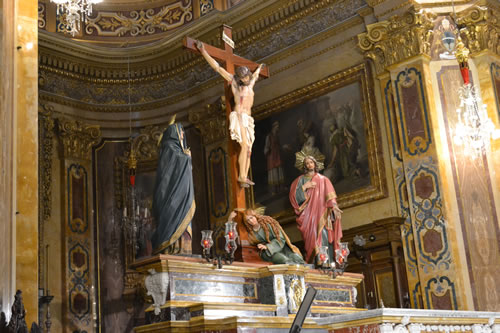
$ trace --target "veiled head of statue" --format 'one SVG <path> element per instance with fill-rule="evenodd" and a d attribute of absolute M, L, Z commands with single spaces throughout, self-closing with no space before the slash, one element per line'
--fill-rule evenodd
<path fill-rule="evenodd" d="M 248 85 L 250 82 L 251 76 L 252 74 L 248 68 L 249 67 L 243 66 L 239 66 L 241 67 L 237 67 L 235 71 L 236 73 L 236 77 L 238 84 L 243 85 Z"/>
<path fill-rule="evenodd" d="M 177 146 L 182 149 L 186 144 L 185 135 L 184 130 L 182 124 L 178 123 L 174 123 L 168 127 L 163 136 L 163 137 L 162 141 L 166 141 L 171 145 Z"/>

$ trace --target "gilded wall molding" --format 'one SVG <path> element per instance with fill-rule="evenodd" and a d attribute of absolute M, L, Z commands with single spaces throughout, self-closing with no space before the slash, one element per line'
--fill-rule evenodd
<path fill-rule="evenodd" d="M 51 214 L 51 198 L 52 168 L 53 141 L 55 124 L 54 123 L 53 114 L 54 110 L 52 106 L 44 104 L 39 106 L 39 176 L 40 220 L 42 224 L 50 218 Z M 40 234 L 44 234 L 41 231 Z"/>
<path fill-rule="evenodd" d="M 41 267 L 46 267 L 44 251 L 44 247 L 47 242 L 44 238 L 45 236 L 45 227 L 51 217 L 52 197 L 52 165 L 54 126 L 53 111 L 53 107 L 45 104 L 39 105 L 38 137 L 39 143 L 38 148 L 39 150 L 38 155 L 39 161 L 38 165 L 39 197 L 39 209 L 38 226 L 39 230 L 38 235 L 39 243 L 39 277 L 40 285 L 45 285 L 46 281 L 42 281 L 46 275 L 40 273 Z"/>
<path fill-rule="evenodd" d="M 91 158 L 92 147 L 101 141 L 101 134 L 100 127 L 96 125 L 92 125 L 84 124 L 78 121 L 74 121 L 62 118 L 61 117 L 58 121 L 59 134 L 63 145 L 63 156 L 66 158 L 73 158 L 85 160 L 90 160 Z"/>
<path fill-rule="evenodd" d="M 365 5 L 365 0 L 344 0 L 337 1 L 331 6 L 327 6 L 328 1 L 320 1 L 316 10 L 312 13 L 307 10 L 303 11 L 295 21 L 290 24 L 288 20 L 280 21 L 278 27 L 274 26 L 261 33 L 255 36 L 237 44 L 239 46 L 235 52 L 239 54 L 243 54 L 245 58 L 258 59 L 265 57 L 278 51 L 307 39 L 319 32 L 327 30 L 349 18 L 357 15 L 357 11 Z"/>
<path fill-rule="evenodd" d="M 144 10 L 134 10 L 127 13 L 121 12 L 99 11 L 96 17 L 92 17 L 88 18 L 84 32 L 88 35 L 112 37 L 150 35 L 171 30 L 179 27 L 189 22 L 193 19 L 193 8 L 191 0 L 183 0 L 158 8 L 151 8 Z"/>
<path fill-rule="evenodd" d="M 203 110 L 199 111 L 190 111 L 188 116 L 191 123 L 195 125 L 196 128 L 200 130 L 203 142 L 206 145 L 212 144 L 218 141 L 220 141 L 227 137 L 227 133 L 225 103 L 224 96 L 212 104 L 207 104 Z"/>
<path fill-rule="evenodd" d="M 239 28 L 235 25 L 233 36 L 238 45 L 237 52 L 248 59 L 272 56 L 266 64 L 280 61 L 295 53 L 297 48 L 310 47 L 363 22 L 357 13 L 360 7 L 366 6 L 362 0 L 349 1 L 345 0 L 332 2 L 324 0 L 318 2 L 316 6 L 311 6 L 308 1 L 298 1 L 276 9 L 262 18 Z M 40 69 L 40 96 L 43 100 L 100 112 L 126 112 L 123 106 L 128 103 L 128 85 L 127 58 L 107 56 L 99 64 L 90 57 L 80 58 L 74 54 L 67 56 L 68 51 L 54 52 L 59 42 L 52 36 L 42 34 L 42 39 L 47 38 L 50 43 L 50 48 L 43 48 L 39 57 Z M 139 61 L 140 56 L 136 54 L 131 56 L 131 101 L 137 111 L 155 108 L 176 103 L 218 85 L 220 80 L 201 58 L 180 49 L 180 41 L 171 40 L 161 44 L 163 48 L 174 47 L 173 56 L 164 62 L 154 60 L 162 55 L 153 46 L 150 52 L 154 61 Z M 219 29 L 211 29 L 205 40 L 212 40 L 211 44 L 216 45 L 220 43 Z M 66 50 L 71 49 L 71 44 L 66 41 L 64 45 Z M 254 34 L 248 34 L 247 30 L 254 28 Z M 82 80 L 85 86 L 82 90 Z M 243 39 L 238 40 L 235 35 Z"/>
<path fill-rule="evenodd" d="M 498 7 L 497 8 L 490 6 L 486 7 L 478 6 L 474 6 L 457 14 L 457 23 L 462 27 L 466 28 L 461 31 L 467 42 L 467 45 L 471 52 L 471 54 L 476 54 L 483 51 L 488 50 L 500 56 L 500 11 Z"/>
<path fill-rule="evenodd" d="M 430 48 L 432 35 L 433 23 L 435 15 L 429 12 L 412 10 L 401 16 L 395 16 L 386 21 L 378 22 L 367 26 L 367 32 L 358 35 L 358 45 L 365 54 L 365 57 L 373 60 L 377 74 L 381 74 L 389 67 L 412 57 L 419 55 L 430 55 Z"/>
<path fill-rule="evenodd" d="M 131 78 L 135 80 L 139 79 L 149 81 L 170 78 L 187 70 L 192 70 L 192 66 L 202 62 L 197 56 L 186 52 L 181 48 L 180 38 L 169 38 L 154 46 L 150 46 L 139 52 L 128 52 L 122 49 L 115 49 L 107 51 L 82 46 L 41 32 L 40 37 L 41 51 L 39 63 L 49 69 L 61 71 L 60 75 L 70 76 L 82 80 L 91 80 L 95 83 L 107 83 L 116 84 L 127 79 L 127 61 L 130 57 L 132 73 Z M 233 24 L 233 37 L 237 46 L 235 52 L 246 58 L 252 58 L 252 53 L 258 52 L 251 48 L 257 42 L 264 39 L 267 44 L 271 40 L 273 45 L 265 48 L 269 51 L 259 56 L 266 56 L 296 42 L 308 37 L 356 15 L 356 10 L 365 5 L 363 0 L 350 1 L 346 0 L 332 2 L 327 0 L 320 1 L 314 6 L 306 7 L 302 0 L 291 3 L 284 8 L 279 8 L 269 13 L 265 11 L 264 17 L 256 16 L 252 22 L 247 24 L 243 27 L 238 27 L 238 22 L 228 22 L 225 13 L 219 14 L 220 19 L 214 23 L 218 24 L 207 33 L 207 24 L 188 33 L 195 36 L 204 34 L 202 40 L 216 46 L 221 44 L 219 27 L 223 22 Z M 168 56 L 167 62 L 150 61 L 152 53 L 156 57 Z M 165 54 L 167 48 L 171 56 Z M 300 32 L 300 39 L 295 35 Z M 295 5 L 302 2 L 301 6 Z"/>
<path fill-rule="evenodd" d="M 46 26 L 46 4 L 44 3 L 39 2 L 38 5 L 38 28 L 40 29 L 44 29 Z"/>

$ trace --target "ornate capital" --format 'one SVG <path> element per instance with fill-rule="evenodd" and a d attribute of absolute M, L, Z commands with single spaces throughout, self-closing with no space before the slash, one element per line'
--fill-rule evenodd
<path fill-rule="evenodd" d="M 91 160 L 91 148 L 101 140 L 101 133 L 99 125 L 89 125 L 76 121 L 65 119 L 58 119 L 58 126 L 63 146 L 64 158 L 75 158 L 87 160 Z"/>
<path fill-rule="evenodd" d="M 201 111 L 194 111 L 189 113 L 189 121 L 197 127 L 201 132 L 204 144 L 210 144 L 224 139 L 227 135 L 225 109 L 225 101 L 224 97 L 222 97 L 214 103 L 206 105 L 205 109 Z"/>
<path fill-rule="evenodd" d="M 358 35 L 358 45 L 365 54 L 365 57 L 373 60 L 377 74 L 380 74 L 390 66 L 406 60 L 414 56 L 425 54 L 429 56 L 433 25 L 435 15 L 429 12 L 412 10 L 401 16 L 395 16 L 386 21 L 378 22 L 367 26 L 367 32 Z"/>
<path fill-rule="evenodd" d="M 466 29 L 461 29 L 462 36 L 466 39 L 468 47 L 472 54 L 478 53 L 485 50 L 489 50 L 500 56 L 500 45 L 499 41 L 500 37 L 500 12 L 497 8 L 489 7 L 473 6 L 468 9 L 458 13 L 457 23 L 460 27 L 464 27 Z"/>

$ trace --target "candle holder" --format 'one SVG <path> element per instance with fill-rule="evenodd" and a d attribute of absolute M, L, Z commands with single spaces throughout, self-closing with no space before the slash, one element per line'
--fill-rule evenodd
<path fill-rule="evenodd" d="M 222 262 L 227 265 L 231 265 L 234 260 L 234 254 L 237 248 L 237 240 L 239 236 L 237 230 L 237 223 L 232 221 L 227 221 L 224 226 L 219 226 L 215 231 L 215 235 L 221 232 L 223 227 L 225 228 L 225 234 L 224 236 L 226 241 L 225 248 L 225 253 L 221 254 L 217 252 L 217 246 L 213 247 L 214 243 L 212 237 L 214 231 L 210 230 L 202 230 L 202 236 L 201 245 L 203 249 L 202 256 L 209 262 L 213 261 L 213 262 L 220 270 L 223 266 Z"/>
<path fill-rule="evenodd" d="M 324 246 L 320 247 L 318 255 L 319 269 L 326 274 L 330 275 L 333 279 L 343 274 L 348 265 L 347 260 L 350 252 L 348 246 L 347 242 L 340 243 L 340 248 L 335 251 L 335 261 L 329 262 L 328 247 Z"/>

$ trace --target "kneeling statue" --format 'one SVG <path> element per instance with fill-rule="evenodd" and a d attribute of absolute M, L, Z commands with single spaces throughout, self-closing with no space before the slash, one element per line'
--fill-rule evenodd
<path fill-rule="evenodd" d="M 283 230 L 278 221 L 269 216 L 261 215 L 252 209 L 246 209 L 243 214 L 243 222 L 248 232 L 248 240 L 252 245 L 256 245 L 259 250 L 260 257 L 265 261 L 271 262 L 274 264 L 303 264 L 305 263 L 299 249 L 293 245 Z M 231 222 L 237 214 L 235 210 L 228 217 Z"/>

